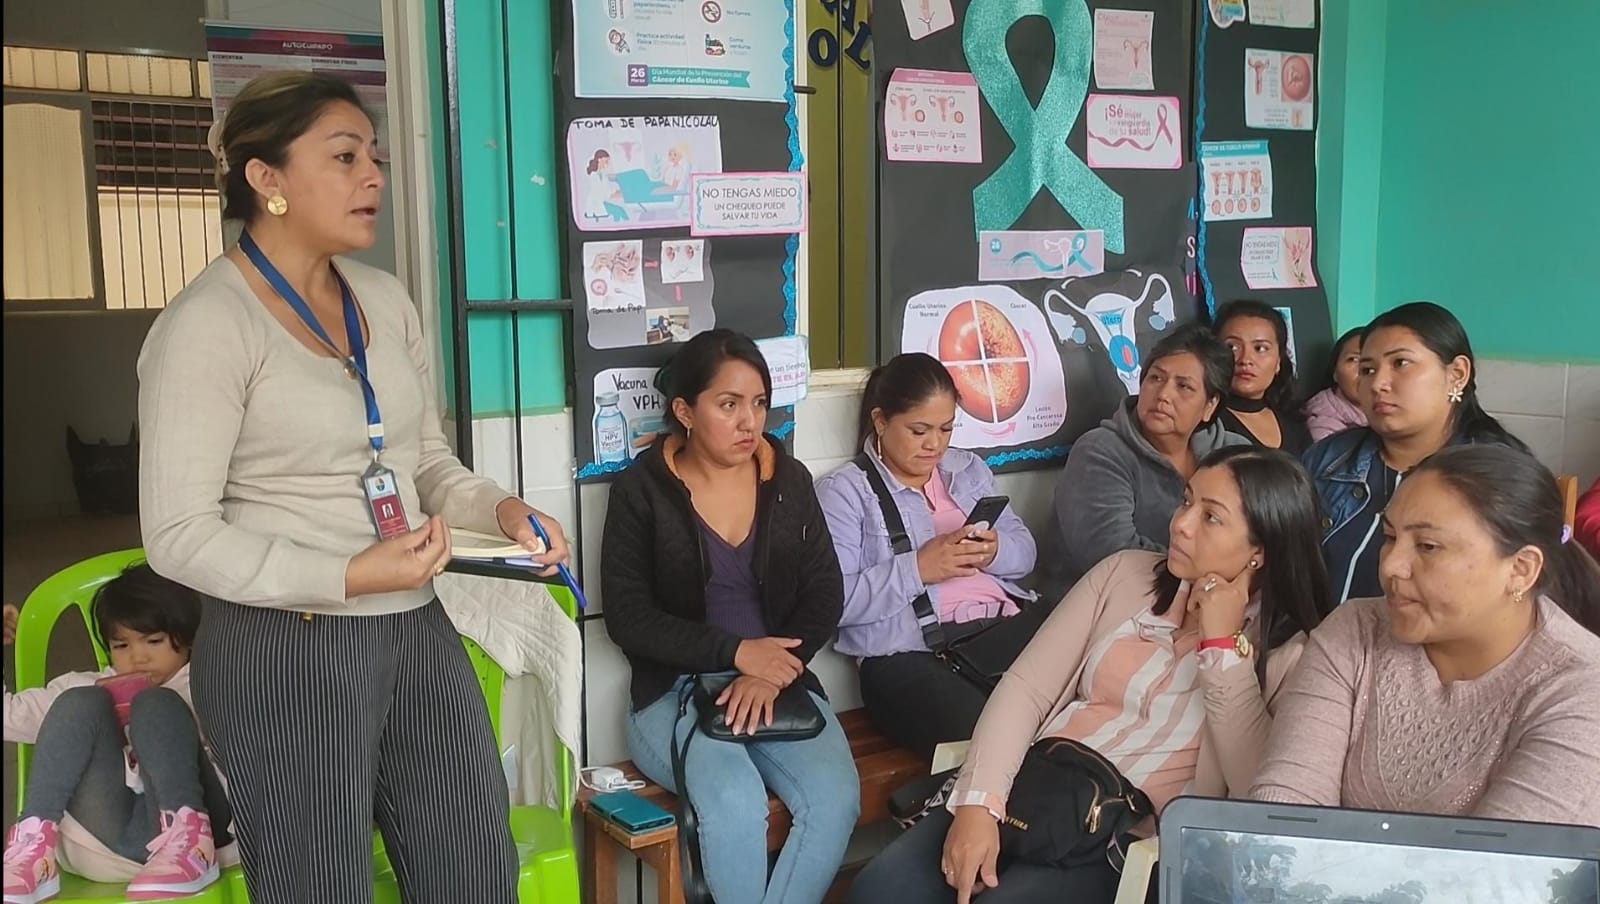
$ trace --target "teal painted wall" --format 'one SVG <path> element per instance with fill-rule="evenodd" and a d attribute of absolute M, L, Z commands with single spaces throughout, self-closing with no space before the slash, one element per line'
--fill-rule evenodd
<path fill-rule="evenodd" d="M 470 300 L 554 299 L 562 296 L 558 211 L 559 169 L 556 156 L 550 0 L 520 0 L 509 5 L 503 22 L 500 2 L 456 0 L 456 30 L 460 109 L 467 296 Z M 530 414 L 557 412 L 568 406 L 564 316 L 555 311 L 521 314 L 518 324 L 523 412 Z M 469 321 L 472 405 L 474 417 L 508 416 L 513 408 L 511 315 L 472 314 Z M 442 41 L 435 21 L 429 35 L 433 69 L 434 151 L 443 330 L 447 366 L 454 366 L 449 334 L 455 328 L 449 283 L 443 127 L 446 98 L 442 71 Z M 451 411 L 458 407 L 451 386 Z"/>
<path fill-rule="evenodd" d="M 1515 5 L 1448 0 L 1325 0 L 1324 126 L 1319 194 L 1323 249 L 1334 248 L 1324 276 L 1337 291 L 1337 321 L 1341 328 L 1359 324 L 1363 310 L 1381 311 L 1405 301 L 1424 298 L 1446 305 L 1462 319 L 1480 356 L 1523 360 L 1600 361 L 1600 310 L 1594 268 L 1600 225 L 1600 71 L 1591 46 L 1600 32 L 1600 4 L 1592 0 L 1553 0 Z"/>
<path fill-rule="evenodd" d="M 1326 285 L 1336 334 L 1369 322 L 1376 312 L 1378 251 L 1375 224 L 1378 219 L 1382 163 L 1385 56 L 1388 0 L 1325 0 L 1323 18 L 1318 163 L 1318 260 L 1320 273 Z"/>

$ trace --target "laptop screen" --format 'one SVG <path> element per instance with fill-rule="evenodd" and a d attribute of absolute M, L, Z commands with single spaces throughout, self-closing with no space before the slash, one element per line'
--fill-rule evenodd
<path fill-rule="evenodd" d="M 1181 901 L 1185 904 L 1483 904 L 1593 904 L 1600 899 L 1600 861 L 1410 846 L 1371 841 L 1352 841 L 1186 828 L 1181 829 Z"/>

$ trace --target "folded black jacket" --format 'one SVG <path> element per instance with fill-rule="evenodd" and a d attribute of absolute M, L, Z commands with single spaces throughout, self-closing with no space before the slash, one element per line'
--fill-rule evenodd
<path fill-rule="evenodd" d="M 608 634 L 629 660 L 632 672 L 631 697 L 634 711 L 646 707 L 668 692 L 678 675 L 732 670 L 740 637 L 705 623 L 705 590 L 711 571 L 687 488 L 669 464 L 682 440 L 670 435 L 642 454 L 612 486 L 602 542 L 602 606 Z M 768 435 L 757 450 L 760 482 L 756 513 L 754 565 L 765 622 L 772 635 L 800 639 L 802 643 L 791 651 L 806 664 L 832 636 L 842 613 L 843 589 L 840 567 L 808 469 L 788 454 L 779 440 Z M 809 667 L 800 680 L 820 695 L 823 688 Z"/>

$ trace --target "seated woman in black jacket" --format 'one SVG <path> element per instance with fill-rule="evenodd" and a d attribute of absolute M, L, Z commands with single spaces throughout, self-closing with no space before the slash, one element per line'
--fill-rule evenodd
<path fill-rule="evenodd" d="M 738 672 L 718 701 L 735 732 L 751 731 L 769 720 L 779 690 L 797 681 L 806 688 L 826 720 L 823 732 L 812 740 L 736 743 L 695 736 L 685 761 L 686 798 L 697 816 L 705 879 L 715 900 L 730 902 L 821 902 L 843 858 L 859 809 L 858 779 L 847 741 L 807 663 L 832 634 L 842 612 L 843 588 L 839 565 L 808 470 L 786 452 L 778 439 L 763 435 L 771 384 L 767 364 L 750 338 L 719 328 L 690 339 L 656 381 L 669 406 L 671 433 L 645 452 L 612 486 L 604 532 L 601 586 L 607 631 L 629 660 L 632 674 L 627 740 L 632 759 L 649 778 L 679 793 L 671 763 L 674 738 L 681 744 L 698 715 L 692 698 L 680 718 L 680 692 L 696 673 Z M 784 801 L 795 822 L 769 878 L 765 842 L 768 787 Z"/>

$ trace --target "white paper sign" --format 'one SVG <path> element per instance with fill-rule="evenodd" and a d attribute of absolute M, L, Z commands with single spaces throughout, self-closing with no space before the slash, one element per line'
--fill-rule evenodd
<path fill-rule="evenodd" d="M 602 466 L 621 464 L 631 460 L 651 445 L 664 428 L 665 402 L 653 386 L 656 367 L 630 367 L 602 370 L 594 376 L 595 414 L 592 423 L 592 446 L 595 463 Z"/>
<path fill-rule="evenodd" d="M 793 405 L 806 397 L 810 372 L 808 339 L 804 336 L 795 335 L 758 340 L 756 343 L 768 365 L 772 382 L 772 393 L 769 403 L 769 408 L 779 408 Z"/>
<path fill-rule="evenodd" d="M 696 174 L 691 178 L 691 234 L 697 236 L 789 234 L 805 232 L 807 217 L 807 186 L 805 172 L 764 172 L 752 173 Z"/>
<path fill-rule="evenodd" d="M 912 40 L 919 40 L 953 25 L 955 20 L 950 0 L 901 0 L 909 34 Z"/>
<path fill-rule="evenodd" d="M 1094 21 L 1094 70 L 1096 86 L 1101 89 L 1120 89 L 1153 90 L 1152 34 L 1154 13 L 1149 11 L 1134 11 L 1110 9 L 1096 9 Z"/>
<path fill-rule="evenodd" d="M 1246 49 L 1245 54 L 1245 114 L 1247 127 L 1266 129 L 1311 130 L 1313 125 L 1315 67 L 1313 54 L 1253 49 Z"/>
<path fill-rule="evenodd" d="M 1308 29 L 1315 26 L 1315 0 L 1250 0 L 1248 11 L 1249 20 L 1252 25 Z"/>
<path fill-rule="evenodd" d="M 1175 169 L 1182 167 L 1180 139 L 1182 124 L 1178 99 L 1173 97 L 1089 94 L 1085 112 L 1088 134 L 1088 165 L 1095 168 Z"/>
<path fill-rule="evenodd" d="M 1263 140 L 1225 142 L 1203 142 L 1201 146 L 1201 162 L 1205 204 L 1204 217 L 1207 221 L 1266 219 L 1272 217 L 1272 165 L 1267 142 Z"/>
<path fill-rule="evenodd" d="M 1313 231 L 1311 227 L 1245 228 L 1241 248 L 1241 270 L 1247 284 L 1252 290 L 1269 289 L 1293 289 L 1317 286 L 1312 266 Z"/>
<path fill-rule="evenodd" d="M 982 149 L 979 127 L 979 94 L 975 78 L 969 73 L 911 69 L 896 69 L 891 76 L 884 106 L 884 123 L 887 160 L 896 161 L 982 163 Z"/>

